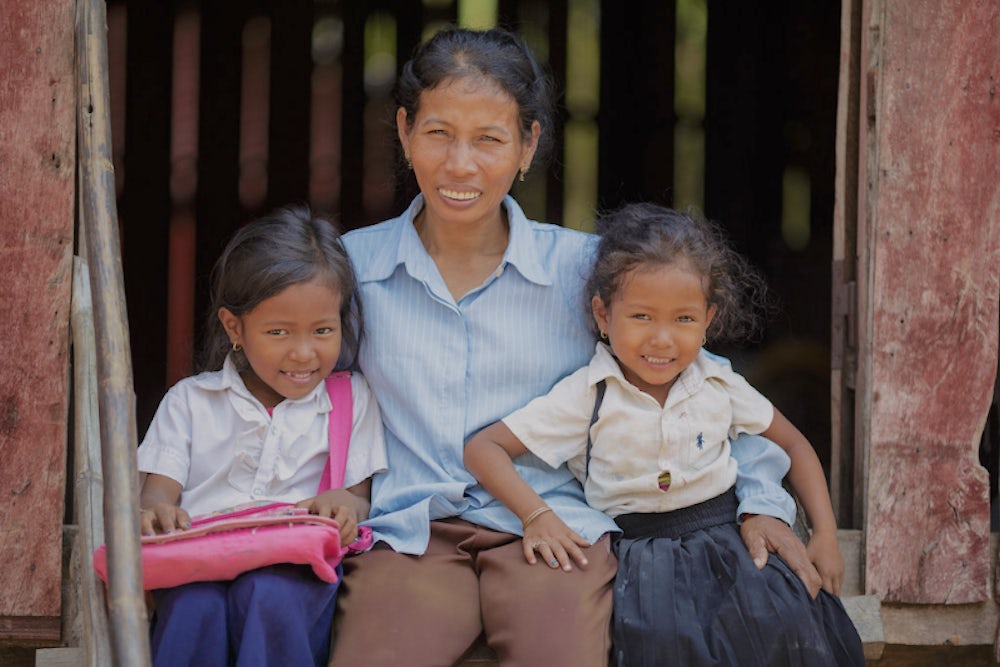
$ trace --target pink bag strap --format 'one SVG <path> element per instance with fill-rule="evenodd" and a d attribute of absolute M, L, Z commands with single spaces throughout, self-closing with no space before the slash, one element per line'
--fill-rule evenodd
<path fill-rule="evenodd" d="M 351 375 L 348 370 L 331 374 L 325 381 L 332 406 L 329 416 L 329 456 L 321 480 L 318 493 L 343 486 L 353 420 L 353 405 L 351 387 Z"/>

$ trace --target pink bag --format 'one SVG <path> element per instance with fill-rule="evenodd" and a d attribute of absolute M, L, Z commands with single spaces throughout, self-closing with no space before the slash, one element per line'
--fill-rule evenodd
<path fill-rule="evenodd" d="M 366 527 L 359 527 L 359 538 L 346 548 L 340 545 L 339 524 L 335 520 L 311 514 L 291 503 L 259 501 L 192 518 L 192 527 L 186 531 L 141 537 L 143 584 L 145 590 L 168 588 L 197 581 L 231 580 L 243 572 L 278 563 L 309 564 L 320 579 L 332 583 L 337 581 L 336 567 L 348 551 L 361 551 L 371 546 L 371 531 Z M 342 486 L 349 446 L 353 412 L 349 372 L 332 374 L 326 381 L 333 408 L 329 417 L 330 454 L 317 493 Z M 107 546 L 102 546 L 94 552 L 94 567 L 101 579 L 107 581 Z"/>

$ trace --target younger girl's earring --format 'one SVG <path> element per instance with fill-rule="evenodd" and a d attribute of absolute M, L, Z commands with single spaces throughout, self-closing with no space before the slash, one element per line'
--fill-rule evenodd
<path fill-rule="evenodd" d="M 703 340 L 701 345 L 704 346 L 707 342 L 707 336 L 703 336 Z"/>
<path fill-rule="evenodd" d="M 527 172 L 527 168 L 523 167 L 520 170 L 519 180 L 520 182 L 524 182 L 525 180 L 525 176 Z"/>
<path fill-rule="evenodd" d="M 600 338 L 603 340 L 607 340 L 608 338 L 606 331 L 602 330 L 600 330 L 599 335 L 600 333 Z"/>
<path fill-rule="evenodd" d="M 232 350 L 234 353 L 238 353 L 242 350 L 242 346 L 236 342 L 232 342 Z"/>

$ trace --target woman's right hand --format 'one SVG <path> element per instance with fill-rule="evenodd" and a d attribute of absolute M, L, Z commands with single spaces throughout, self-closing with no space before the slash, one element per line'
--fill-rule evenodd
<path fill-rule="evenodd" d="M 573 569 L 572 564 L 574 560 L 580 568 L 585 568 L 588 562 L 581 548 L 591 546 L 589 542 L 569 528 L 555 513 L 550 511 L 537 517 L 525 528 L 522 546 L 527 563 L 533 564 L 537 563 L 536 553 L 553 569 L 560 568 L 568 572 Z"/>
<path fill-rule="evenodd" d="M 146 536 L 157 534 L 167 534 L 172 533 L 176 530 L 188 530 L 191 525 L 191 520 L 187 511 L 176 505 L 165 502 L 157 502 L 150 507 L 140 508 L 141 535 Z"/>

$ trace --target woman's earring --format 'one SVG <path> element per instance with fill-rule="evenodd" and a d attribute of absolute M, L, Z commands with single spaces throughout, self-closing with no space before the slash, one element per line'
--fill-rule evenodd
<path fill-rule="evenodd" d="M 242 346 L 236 342 L 232 342 L 232 350 L 234 353 L 238 353 L 242 350 Z"/>
<path fill-rule="evenodd" d="M 525 167 L 521 167 L 520 172 L 519 179 L 520 183 L 525 181 L 525 176 L 527 172 L 527 168 Z"/>

